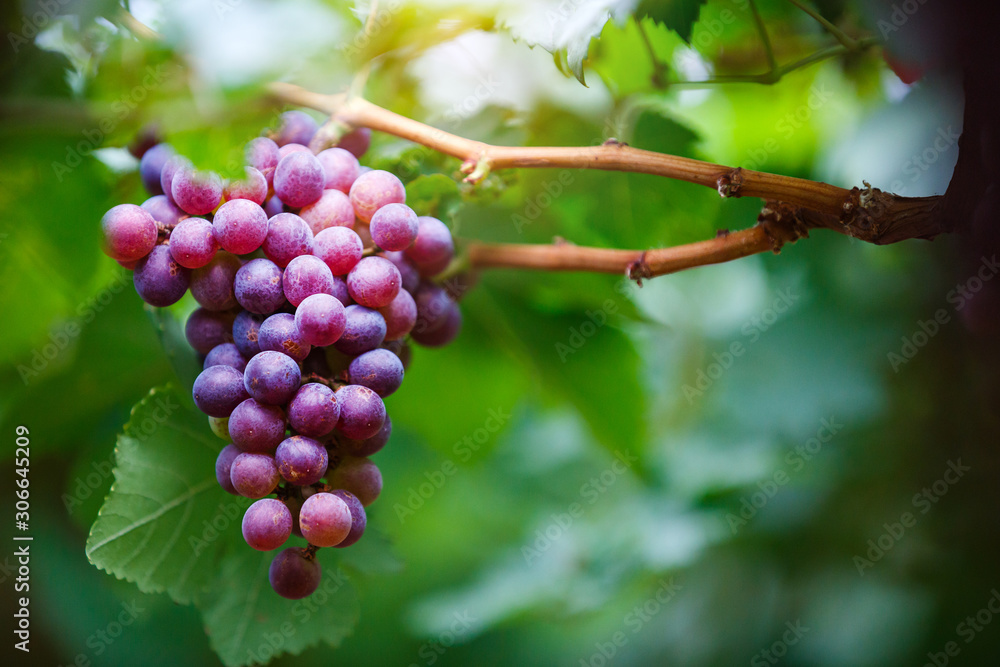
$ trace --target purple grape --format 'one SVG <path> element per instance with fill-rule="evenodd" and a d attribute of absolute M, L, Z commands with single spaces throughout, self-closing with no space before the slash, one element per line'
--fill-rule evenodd
<path fill-rule="evenodd" d="M 139 170 L 142 182 L 147 191 L 152 195 L 161 195 L 164 191 L 161 184 L 161 175 L 164 164 L 176 153 L 170 144 L 162 143 L 149 148 L 142 156 L 140 161 Z"/>
<path fill-rule="evenodd" d="M 418 219 L 419 225 L 416 239 L 412 246 L 405 250 L 405 255 L 418 269 L 423 277 L 429 277 L 437 274 L 450 263 L 454 253 L 454 247 L 451 232 L 445 224 L 436 218 L 426 216 L 422 216 Z"/>
<path fill-rule="evenodd" d="M 232 367 L 219 365 L 210 367 L 202 371 L 195 380 L 193 387 L 193 399 L 198 408 L 204 413 L 213 417 L 229 417 L 233 411 L 240 403 L 248 398 L 247 391 L 244 386 L 244 375 Z"/>
<path fill-rule="evenodd" d="M 280 475 L 274 458 L 267 454 L 242 452 L 233 461 L 231 469 L 231 482 L 240 495 L 253 499 L 263 498 L 273 492 L 280 481 Z"/>
<path fill-rule="evenodd" d="M 271 139 L 264 137 L 259 137 L 249 141 L 245 149 L 245 158 L 248 165 L 258 170 L 265 178 L 269 189 L 272 184 L 274 170 L 280 158 L 278 145 Z"/>
<path fill-rule="evenodd" d="M 312 553 L 300 548 L 288 548 L 278 553 L 269 567 L 269 581 L 274 591 L 283 598 L 295 600 L 304 598 L 315 592 L 319 585 L 321 577 L 321 567 Z"/>
<path fill-rule="evenodd" d="M 335 395 L 341 408 L 340 419 L 336 427 L 338 431 L 348 438 L 356 440 L 364 440 L 377 434 L 382 427 L 386 416 L 385 405 L 376 392 L 367 387 L 360 385 L 349 384 L 336 391 Z"/>
<path fill-rule="evenodd" d="M 393 341 L 405 337 L 414 327 L 417 315 L 417 309 L 415 301 L 409 292 L 405 290 L 401 290 L 389 305 L 383 307 L 377 310 L 386 321 L 386 341 Z"/>
<path fill-rule="evenodd" d="M 191 167 L 192 163 L 185 157 L 178 155 L 174 155 L 165 162 L 161 170 L 160 183 L 161 181 L 161 190 L 171 203 L 177 205 L 172 193 L 172 187 L 173 179 L 177 171 L 183 168 Z"/>
<path fill-rule="evenodd" d="M 270 551 L 283 545 L 291 535 L 293 522 L 293 518 L 291 513 L 284 503 L 271 497 L 255 501 L 248 509 L 242 519 L 242 532 L 245 540 L 249 546 L 258 551 Z"/>
<path fill-rule="evenodd" d="M 345 279 L 335 275 L 333 285 L 333 294 L 345 307 L 354 303 L 350 298 Z"/>
<path fill-rule="evenodd" d="M 306 342 L 296 325 L 296 318 L 290 313 L 277 313 L 267 318 L 261 325 L 258 334 L 258 343 L 262 351 L 271 351 L 284 353 L 297 361 L 303 361 L 311 350 L 310 344 Z"/>
<path fill-rule="evenodd" d="M 284 268 L 293 259 L 298 256 L 311 254 L 313 250 L 313 235 L 307 223 L 300 216 L 290 213 L 279 213 L 271 218 L 268 222 L 268 230 L 262 246 L 265 254 L 268 258 L 280 267 Z"/>
<path fill-rule="evenodd" d="M 185 325 L 185 335 L 188 342 L 196 351 L 202 354 L 208 354 L 213 348 L 224 343 L 232 342 L 232 328 L 235 317 L 231 312 L 210 311 L 203 308 L 197 308 L 188 318 Z"/>
<path fill-rule="evenodd" d="M 133 280 L 136 291 L 145 302 L 157 307 L 165 307 L 174 304 L 184 296 L 190 281 L 190 270 L 179 265 L 172 257 L 167 245 L 158 245 L 146 256 L 137 261 L 134 272 Z"/>
<path fill-rule="evenodd" d="M 348 491 L 339 489 L 331 492 L 331 494 L 343 500 L 347 505 L 350 511 L 352 520 L 351 529 L 346 537 L 340 542 L 334 546 L 337 548 L 344 548 L 352 545 L 358 541 L 362 536 L 365 530 L 367 521 L 366 514 L 364 507 L 359 499 L 353 494 Z"/>
<path fill-rule="evenodd" d="M 289 262 L 283 274 L 282 282 L 285 298 L 294 306 L 298 306 L 305 298 L 317 294 L 333 294 L 333 275 L 329 267 L 318 257 L 311 255 L 303 255 L 294 258 Z"/>
<path fill-rule="evenodd" d="M 248 199 L 234 199 L 223 204 L 216 213 L 213 219 L 215 237 L 220 246 L 227 251 L 238 255 L 251 253 L 261 247 L 267 237 L 269 225 L 267 215 L 258 204 Z"/>
<path fill-rule="evenodd" d="M 350 152 L 342 148 L 330 148 L 317 154 L 317 158 L 323 166 L 326 177 L 324 189 L 334 189 L 348 195 L 351 186 L 359 174 L 359 165 L 358 158 Z M 353 208 L 351 214 L 353 220 Z"/>
<path fill-rule="evenodd" d="M 275 194 L 286 204 L 295 208 L 306 206 L 319 200 L 323 192 L 326 178 L 322 165 L 314 155 L 307 150 L 291 152 L 282 157 L 277 166 L 274 174 L 273 185 Z"/>
<path fill-rule="evenodd" d="M 345 453 L 353 457 L 368 457 L 380 451 L 387 443 L 391 435 L 392 426 L 390 417 L 387 415 L 382 427 L 376 435 L 364 440 L 355 440 L 347 438 L 340 438 L 338 442 Z"/>
<path fill-rule="evenodd" d="M 241 495 L 233 485 L 231 479 L 231 472 L 232 464 L 236 457 L 241 453 L 239 449 L 232 444 L 227 444 L 220 452 L 217 458 L 216 465 L 216 475 L 219 485 L 228 493 L 235 495 Z"/>
<path fill-rule="evenodd" d="M 295 435 L 284 440 L 278 445 L 275 456 L 281 476 L 290 483 L 301 486 L 306 486 L 317 483 L 326 474 L 328 463 L 328 455 L 323 443 L 303 435 Z"/>
<path fill-rule="evenodd" d="M 340 406 L 332 389 L 322 384 L 316 383 L 309 383 L 302 386 L 288 404 L 288 420 L 292 429 L 302 435 L 317 438 L 327 435 L 335 428 L 340 416 Z"/>
<path fill-rule="evenodd" d="M 314 254 L 326 264 L 334 275 L 340 276 L 348 274 L 353 267 L 363 258 L 363 242 L 356 232 L 347 227 L 332 227 L 321 231 L 316 236 L 314 242 Z"/>
<path fill-rule="evenodd" d="M 403 252 L 383 252 L 382 256 L 392 262 L 400 272 L 401 276 L 401 288 L 411 293 L 415 292 L 420 283 L 420 275 L 418 270 L 415 265 L 406 258 Z"/>
<path fill-rule="evenodd" d="M 207 368 L 211 366 L 220 365 L 230 366 L 241 372 L 245 369 L 247 360 L 239 351 L 235 344 L 230 342 L 226 342 L 213 347 L 211 351 L 207 354 L 202 368 Z"/>
<path fill-rule="evenodd" d="M 375 309 L 389 305 L 398 294 L 401 286 L 401 276 L 399 271 L 393 263 L 383 257 L 375 256 L 369 256 L 361 259 L 348 274 L 346 280 L 350 296 L 361 305 Z"/>
<path fill-rule="evenodd" d="M 228 433 L 234 445 L 242 451 L 257 453 L 273 453 L 285 436 L 285 414 L 280 406 L 263 404 L 251 398 L 240 403 L 233 411 L 229 418 Z"/>
<path fill-rule="evenodd" d="M 383 170 L 373 170 L 361 174 L 355 181 L 350 190 L 350 199 L 358 218 L 365 222 L 369 222 L 377 210 L 390 203 L 405 203 L 405 189 L 402 183 L 395 175 Z"/>
<path fill-rule="evenodd" d="M 286 156 L 295 152 L 302 152 L 311 153 L 310 149 L 305 145 L 298 143 L 290 143 L 280 147 L 279 152 L 279 163 Z"/>
<path fill-rule="evenodd" d="M 329 484 L 334 488 L 346 490 L 355 495 L 361 502 L 364 507 L 370 506 L 379 495 L 382 489 L 382 476 L 376 465 L 366 458 L 345 457 L 334 471 L 329 480 Z"/>
<path fill-rule="evenodd" d="M 234 343 L 245 358 L 251 358 L 260 352 L 258 340 L 259 334 L 259 327 L 265 318 L 261 315 L 251 313 L 247 311 L 241 311 L 235 318 L 233 326 L 233 335 Z"/>
<path fill-rule="evenodd" d="M 370 145 L 371 139 L 371 130 L 368 128 L 356 128 L 342 137 L 338 144 L 338 147 L 348 151 L 358 158 L 362 157 L 367 151 Z"/>
<path fill-rule="evenodd" d="M 444 321 L 441 325 L 433 329 L 419 332 L 415 329 L 411 334 L 414 341 L 425 347 L 440 347 L 446 345 L 455 339 L 461 330 L 462 320 L 461 311 L 456 303 L 450 302 Z"/>
<path fill-rule="evenodd" d="M 182 166 L 174 173 L 171 184 L 171 194 L 176 205 L 186 212 L 192 215 L 204 215 L 212 212 L 221 202 L 223 189 L 221 177 L 213 172 L 199 171 L 190 166 Z"/>
<path fill-rule="evenodd" d="M 371 218 L 370 227 L 370 233 L 375 244 L 384 250 L 391 251 L 403 251 L 410 247 L 417 237 L 418 229 L 418 219 L 416 213 L 409 207 L 404 204 L 390 203 L 378 209 Z"/>
<path fill-rule="evenodd" d="M 157 225 L 152 215 L 141 207 L 131 204 L 121 204 L 110 209 L 103 217 L 101 223 L 103 238 L 103 249 L 106 254 L 116 260 L 126 262 L 138 260 L 150 254 L 156 245 L 158 232 Z"/>
<path fill-rule="evenodd" d="M 142 203 L 140 207 L 145 210 L 152 216 L 154 220 L 168 227 L 175 225 L 188 216 L 183 211 L 174 205 L 166 195 L 161 194 L 151 197 Z"/>
<path fill-rule="evenodd" d="M 236 256 L 223 251 L 217 253 L 214 259 L 206 265 L 193 271 L 190 283 L 190 291 L 197 302 L 205 309 L 216 311 L 229 310 L 236 307 L 237 303 L 233 287 L 235 277 L 242 263 Z"/>
<path fill-rule="evenodd" d="M 386 331 L 386 323 L 381 314 L 374 310 L 355 304 L 345 307 L 345 329 L 340 338 L 334 343 L 334 347 L 339 351 L 345 354 L 355 356 L 379 346 L 383 342 Z"/>
<path fill-rule="evenodd" d="M 333 227 L 339 227 L 354 228 L 355 218 L 354 210 L 347 195 L 338 190 L 328 189 L 323 191 L 321 197 L 313 203 L 303 207 L 299 214 L 308 224 L 313 234 L 317 234 L 323 230 Z"/>
<path fill-rule="evenodd" d="M 309 543 L 319 547 L 329 547 L 337 545 L 347 537 L 351 530 L 353 523 L 352 513 L 349 506 L 341 497 L 328 493 L 318 493 L 305 500 L 300 511 L 299 520 L 299 526 L 303 536 Z"/>
<path fill-rule="evenodd" d="M 273 405 L 285 405 L 300 387 L 301 372 L 296 361 L 284 353 L 272 351 L 262 351 L 249 360 L 244 375 L 246 392 L 258 402 Z"/>
<path fill-rule="evenodd" d="M 277 310 L 285 301 L 282 285 L 282 270 L 269 259 L 259 258 L 248 262 L 239 269 L 234 280 L 234 290 L 237 302 L 246 310 L 258 314 L 270 314 Z"/>
<path fill-rule="evenodd" d="M 284 205 L 278 197 L 272 196 L 264 203 L 264 209 L 268 219 L 278 214 L 285 212 Z"/>
<path fill-rule="evenodd" d="M 269 187 L 265 176 L 257 169 L 253 167 L 244 167 L 245 178 L 230 181 L 224 186 L 223 195 L 226 201 L 241 199 L 249 200 L 259 205 L 263 204 L 267 196 Z"/>
<path fill-rule="evenodd" d="M 417 310 L 417 318 L 410 335 L 418 335 L 432 331 L 443 325 L 447 318 L 453 303 L 445 290 L 435 284 L 424 281 L 413 295 Z"/>
<path fill-rule="evenodd" d="M 186 268 L 195 269 L 205 266 L 213 259 L 218 249 L 212 223 L 202 217 L 188 217 L 183 220 L 172 230 L 168 247 L 172 256 L 177 263 Z"/>
<path fill-rule="evenodd" d="M 350 363 L 348 381 L 353 385 L 360 385 L 368 387 L 377 393 L 383 399 L 395 392 L 403 381 L 404 371 L 401 360 L 394 354 L 388 350 L 378 348 L 361 354 Z"/>
<path fill-rule="evenodd" d="M 340 300 L 330 294 L 314 294 L 303 300 L 296 311 L 294 318 L 296 329 L 303 341 L 311 345 L 324 346 L 333 344 L 339 340 L 344 333 L 346 325 L 346 315 L 344 306 Z"/>
<path fill-rule="evenodd" d="M 274 141 L 279 147 L 291 143 L 297 143 L 307 146 L 318 128 L 317 122 L 310 116 L 304 112 L 296 110 L 291 110 L 281 114 L 281 124 L 279 128 L 274 134 Z"/>

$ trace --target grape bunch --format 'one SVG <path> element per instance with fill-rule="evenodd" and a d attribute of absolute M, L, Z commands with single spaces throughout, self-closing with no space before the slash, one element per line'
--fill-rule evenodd
<path fill-rule="evenodd" d="M 316 548 L 350 546 L 361 538 L 367 523 L 366 509 L 381 493 L 382 476 L 370 458 L 386 445 L 392 428 L 383 400 L 399 388 L 410 359 L 409 340 L 431 348 L 448 344 L 461 330 L 461 312 L 451 293 L 432 280 L 450 264 L 455 250 L 448 226 L 434 217 L 419 216 L 405 204 L 404 184 L 393 174 L 360 166 L 358 159 L 367 149 L 371 133 L 356 129 L 336 146 L 315 154 L 307 147 L 318 126 L 307 113 L 285 112 L 279 129 L 247 143 L 243 178 L 226 182 L 216 173 L 201 171 L 166 144 L 156 144 L 141 154 L 140 177 L 152 196 L 140 205 L 116 205 L 102 219 L 105 253 L 133 272 L 135 289 L 146 303 L 161 308 L 177 303 L 189 289 L 199 306 L 185 322 L 186 339 L 204 359 L 203 370 L 193 384 L 193 398 L 215 434 L 228 441 L 216 460 L 217 481 L 226 492 L 255 500 L 242 519 L 243 538 L 251 548 L 267 552 L 282 547 L 293 533 L 305 539 L 309 546 L 278 551 L 269 569 L 270 584 L 279 595 L 295 600 L 314 593 L 321 580 Z"/>

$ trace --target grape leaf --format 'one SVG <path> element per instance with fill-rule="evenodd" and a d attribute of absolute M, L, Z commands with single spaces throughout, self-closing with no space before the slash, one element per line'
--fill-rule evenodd
<path fill-rule="evenodd" d="M 649 0 L 642 0 L 635 12 L 638 18 L 650 18 L 677 32 L 684 41 L 690 43 L 694 24 L 697 23 L 702 6 L 706 4 L 707 0 Z"/>

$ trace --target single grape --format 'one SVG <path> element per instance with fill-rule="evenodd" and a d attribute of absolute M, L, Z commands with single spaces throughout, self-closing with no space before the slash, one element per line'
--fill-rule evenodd
<path fill-rule="evenodd" d="M 103 249 L 106 254 L 116 260 L 126 262 L 138 260 L 150 254 L 156 245 L 158 232 L 156 222 L 147 210 L 132 204 L 121 204 L 110 209 L 103 217 L 101 223 L 103 238 Z"/>
<path fill-rule="evenodd" d="M 302 152 L 311 153 L 310 149 L 305 145 L 298 143 L 289 143 L 279 148 L 279 163 L 285 156 L 295 152 Z"/>
<path fill-rule="evenodd" d="M 283 269 L 293 259 L 298 256 L 311 254 L 313 250 L 313 235 L 307 223 L 300 217 L 291 213 L 279 213 L 271 218 L 268 222 L 268 230 L 262 246 L 266 257 Z"/>
<path fill-rule="evenodd" d="M 390 417 L 387 415 L 381 429 L 373 436 L 364 440 L 355 440 L 348 438 L 340 438 L 339 443 L 344 452 L 353 457 L 368 457 L 380 451 L 387 443 L 391 435 L 392 426 Z"/>
<path fill-rule="evenodd" d="M 235 344 L 230 342 L 226 342 L 215 346 L 211 350 L 206 356 L 203 366 L 203 368 L 218 365 L 225 365 L 230 366 L 241 372 L 245 369 L 247 360 L 239 351 Z"/>
<path fill-rule="evenodd" d="M 234 290 L 237 301 L 245 310 L 258 314 L 270 314 L 277 310 L 285 301 L 282 284 L 282 270 L 270 260 L 262 258 L 257 258 L 246 263 L 238 270 L 234 282 Z"/>
<path fill-rule="evenodd" d="M 417 238 L 418 230 L 418 217 L 412 209 L 404 204 L 390 203 L 378 209 L 371 218 L 370 229 L 373 241 L 381 248 L 388 251 L 403 251 L 410 247 Z"/>
<path fill-rule="evenodd" d="M 379 346 L 383 342 L 386 332 L 386 321 L 379 312 L 353 303 L 345 308 L 345 327 L 343 333 L 334 344 L 335 348 L 344 354 L 355 356 Z"/>
<path fill-rule="evenodd" d="M 223 194 L 225 200 L 246 199 L 259 205 L 263 204 L 267 197 L 269 187 L 266 177 L 257 169 L 253 167 L 244 167 L 244 175 L 242 179 L 229 181 L 224 187 Z"/>
<path fill-rule="evenodd" d="M 262 246 L 268 234 L 268 218 L 263 208 L 250 199 L 234 199 L 223 204 L 216 213 L 213 219 L 214 232 L 218 244 L 228 252 L 239 255 L 253 252 Z"/>
<path fill-rule="evenodd" d="M 141 208 L 149 213 L 155 221 L 169 227 L 175 225 L 188 216 L 174 204 L 165 195 L 161 194 L 149 198 L 140 205 Z"/>
<path fill-rule="evenodd" d="M 212 223 L 202 217 L 188 217 L 177 224 L 172 231 L 170 237 L 169 248 L 171 255 L 177 263 L 186 268 L 195 269 L 205 266 L 213 259 L 218 249 L 218 245 L 215 237 Z"/>
<path fill-rule="evenodd" d="M 290 143 L 308 144 L 318 128 L 317 122 L 305 112 L 294 110 L 281 113 L 281 123 L 273 138 L 275 143 L 280 147 Z"/>
<path fill-rule="evenodd" d="M 323 191 L 321 197 L 313 203 L 303 207 L 299 214 L 307 223 L 314 235 L 328 228 L 335 227 L 354 228 L 355 218 L 354 210 L 347 195 L 338 190 L 328 189 Z"/>
<path fill-rule="evenodd" d="M 259 332 L 259 327 L 265 318 L 263 315 L 254 314 L 247 311 L 241 311 L 235 318 L 233 326 L 233 335 L 234 343 L 244 357 L 249 359 L 260 352 L 258 340 Z"/>
<path fill-rule="evenodd" d="M 445 224 L 436 218 L 422 215 L 418 220 L 419 226 L 415 242 L 403 252 L 406 256 L 418 269 L 422 276 L 429 277 L 437 274 L 450 263 L 454 253 L 454 246 L 451 232 Z"/>
<path fill-rule="evenodd" d="M 212 417 L 229 417 L 233 411 L 240 403 L 248 398 L 247 391 L 244 386 L 244 375 L 232 367 L 219 365 L 210 367 L 202 371 L 195 380 L 193 387 L 193 394 L 194 402 L 201 411 Z"/>
<path fill-rule="evenodd" d="M 323 346 L 331 345 L 337 342 L 344 333 L 346 325 L 346 310 L 340 300 L 330 294 L 315 294 L 304 299 L 298 307 L 294 316 L 295 327 L 304 342 L 312 345 Z"/>
<path fill-rule="evenodd" d="M 228 493 L 235 495 L 241 495 L 233 485 L 231 478 L 231 472 L 232 464 L 236 457 L 241 453 L 239 449 L 232 444 L 227 444 L 220 452 L 216 461 L 216 475 L 219 485 Z"/>
<path fill-rule="evenodd" d="M 390 304 L 377 310 L 384 317 L 386 324 L 386 329 L 385 341 L 392 341 L 404 338 L 414 327 L 417 315 L 417 309 L 415 301 L 408 291 L 402 288 Z"/>
<path fill-rule="evenodd" d="M 284 353 L 297 361 L 303 361 L 311 350 L 310 344 L 304 340 L 296 325 L 295 315 L 287 313 L 277 313 L 267 318 L 261 325 L 258 334 L 258 343 L 262 351 L 271 351 Z"/>
<path fill-rule="evenodd" d="M 231 478 L 232 484 L 239 494 L 245 497 L 253 499 L 263 498 L 273 492 L 280 481 L 280 475 L 274 458 L 267 454 L 242 452 L 234 458 L 231 468 Z"/>
<path fill-rule="evenodd" d="M 287 548 L 276 555 L 269 568 L 269 581 L 274 591 L 283 598 L 295 600 L 304 598 L 315 592 L 319 585 L 321 577 L 321 568 L 313 553 L 300 548 Z"/>
<path fill-rule="evenodd" d="M 174 177 L 180 168 L 187 168 L 193 165 L 187 158 L 180 155 L 174 155 L 165 162 L 161 170 L 161 174 L 160 178 L 162 191 L 172 204 L 177 205 L 172 193 L 172 185 Z"/>
<path fill-rule="evenodd" d="M 340 276 L 348 274 L 353 267 L 363 258 L 363 244 L 361 239 L 354 230 L 344 227 L 332 227 L 321 231 L 316 236 L 314 242 L 314 254 L 326 264 L 334 275 Z"/>
<path fill-rule="evenodd" d="M 445 290 L 436 284 L 423 282 L 413 295 L 417 310 L 417 318 L 410 335 L 418 335 L 431 332 L 444 324 L 448 316 L 453 303 Z"/>
<path fill-rule="evenodd" d="M 283 273 L 282 283 L 285 297 L 293 306 L 299 306 L 305 298 L 317 294 L 333 294 L 333 275 L 330 269 L 324 261 L 318 257 L 311 255 L 303 255 L 294 258 L 289 262 Z"/>
<path fill-rule="evenodd" d="M 369 256 L 361 259 L 348 274 L 346 280 L 349 293 L 352 298 L 361 305 L 375 309 L 389 305 L 398 294 L 401 287 L 401 276 L 399 271 L 393 263 L 383 257 L 375 256 Z"/>
<path fill-rule="evenodd" d="M 333 390 L 323 384 L 315 383 L 308 383 L 302 385 L 288 404 L 288 420 L 291 428 L 300 434 L 314 438 L 319 438 L 327 435 L 332 432 L 340 417 L 340 406 L 337 401 Z"/>
<path fill-rule="evenodd" d="M 350 199 L 358 218 L 365 222 L 369 222 L 377 210 L 390 203 L 405 203 L 405 189 L 402 183 L 395 175 L 383 170 L 373 170 L 361 174 L 355 181 L 350 190 Z"/>
<path fill-rule="evenodd" d="M 228 432 L 228 418 L 219 418 L 208 416 L 207 419 L 213 434 L 226 441 L 229 442 L 230 438 Z"/>
<path fill-rule="evenodd" d="M 296 361 L 284 353 L 272 351 L 262 351 L 249 360 L 244 375 L 246 392 L 258 402 L 273 405 L 285 405 L 300 387 L 301 372 Z"/>
<path fill-rule="evenodd" d="M 382 252 L 382 256 L 392 262 L 400 272 L 401 276 L 401 288 L 414 294 L 420 283 L 420 274 L 415 265 L 406 258 L 403 252 Z"/>
<path fill-rule="evenodd" d="M 203 308 L 197 308 L 188 318 L 185 325 L 185 337 L 193 349 L 202 354 L 209 354 L 216 346 L 232 341 L 232 328 L 235 317 L 231 312 L 210 311 Z"/>
<path fill-rule="evenodd" d="M 151 124 L 143 127 L 133 138 L 128 144 L 127 149 L 130 154 L 137 159 L 141 159 L 144 154 L 150 149 L 162 141 L 162 137 L 155 124 Z"/>
<path fill-rule="evenodd" d="M 161 175 L 164 164 L 176 153 L 170 144 L 162 143 L 150 148 L 142 154 L 139 166 L 140 177 L 145 188 L 152 195 L 160 195 L 164 193 L 161 183 Z"/>
<path fill-rule="evenodd" d="M 368 387 L 377 393 L 383 399 L 395 392 L 403 382 L 404 372 L 402 363 L 398 357 L 388 350 L 378 348 L 361 354 L 350 363 L 348 381 L 353 385 L 360 385 Z"/>
<path fill-rule="evenodd" d="M 461 311 L 456 303 L 451 302 L 442 325 L 431 330 L 418 332 L 415 328 L 411 335 L 414 341 L 425 347 L 440 347 L 446 345 L 455 339 L 461 330 L 462 320 Z"/>
<path fill-rule="evenodd" d="M 228 434 L 234 445 L 242 451 L 257 453 L 273 453 L 285 436 L 285 414 L 280 406 L 263 404 L 251 398 L 240 403 L 233 411 L 229 419 Z"/>
<path fill-rule="evenodd" d="M 319 200 L 323 192 L 326 178 L 322 164 L 309 150 L 292 152 L 281 158 L 275 170 L 273 182 L 274 191 L 283 203 L 295 208 L 306 206 Z"/>
<path fill-rule="evenodd" d="M 239 258 L 227 252 L 223 251 L 217 253 L 215 257 L 206 265 L 193 271 L 190 284 L 190 291 L 195 300 L 205 309 L 215 311 L 231 310 L 238 305 L 235 296 L 233 286 L 236 275 L 241 266 Z"/>
<path fill-rule="evenodd" d="M 309 543 L 319 547 L 329 547 L 337 545 L 347 537 L 351 530 L 353 523 L 352 513 L 347 503 L 341 497 L 328 493 L 317 493 L 304 501 L 299 516 L 299 525 L 303 536 Z"/>
<path fill-rule="evenodd" d="M 358 541 L 362 536 L 365 530 L 367 521 L 366 514 L 364 507 L 361 502 L 354 494 L 344 490 L 339 489 L 331 492 L 331 494 L 343 500 L 347 505 L 350 511 L 352 520 L 351 529 L 346 537 L 340 542 L 334 546 L 338 548 L 344 548 L 352 545 Z"/>
<path fill-rule="evenodd" d="M 301 486 L 306 486 L 317 483 L 326 474 L 328 463 L 327 450 L 322 443 L 312 438 L 302 435 L 295 435 L 284 440 L 278 445 L 275 456 L 281 476 L 290 483 Z"/>
<path fill-rule="evenodd" d="M 264 205 L 264 209 L 268 219 L 280 213 L 285 212 L 284 206 L 280 199 L 276 196 L 272 196 L 267 199 Z"/>
<path fill-rule="evenodd" d="M 324 188 L 333 189 L 348 195 L 351 186 L 359 174 L 359 165 L 358 158 L 350 152 L 341 148 L 330 148 L 317 154 L 317 158 L 323 166 L 326 177 Z"/>
<path fill-rule="evenodd" d="M 284 503 L 278 500 L 270 498 L 264 498 L 253 503 L 247 510 L 242 521 L 242 532 L 245 540 L 249 546 L 258 551 L 270 551 L 283 545 L 291 535 L 293 522 L 293 518 L 291 513 Z"/>
<path fill-rule="evenodd" d="M 352 493 L 359 499 L 364 507 L 370 506 L 378 497 L 382 489 L 382 476 L 376 465 L 366 458 L 345 457 L 330 476 L 329 483 L 333 488 L 343 489 Z"/>
<path fill-rule="evenodd" d="M 212 212 L 221 203 L 223 187 L 221 177 L 213 172 L 199 171 L 189 166 L 182 166 L 174 173 L 171 184 L 172 197 L 177 206 L 191 215 L 204 215 Z"/>
<path fill-rule="evenodd" d="M 272 185 L 274 171 L 279 160 L 279 146 L 272 140 L 265 137 L 259 137 L 249 141 L 245 149 L 245 158 L 248 165 L 258 170 L 265 178 L 268 188 Z"/>
<path fill-rule="evenodd" d="M 345 307 L 353 303 L 349 295 L 346 282 L 344 278 L 335 275 L 333 281 L 333 294 Z"/>
<path fill-rule="evenodd" d="M 180 300 L 187 290 L 190 280 L 190 270 L 179 265 L 172 257 L 167 245 L 158 245 L 146 256 L 140 259 L 135 267 L 133 280 L 136 291 L 145 302 L 157 307 L 165 307 L 173 304 Z"/>
<path fill-rule="evenodd" d="M 375 391 L 367 387 L 360 385 L 349 384 L 334 392 L 341 409 L 340 419 L 336 427 L 338 431 L 348 438 L 362 440 L 369 438 L 377 434 L 382 427 L 386 416 L 385 406 L 382 400 Z"/>
<path fill-rule="evenodd" d="M 369 148 L 371 139 L 371 130 L 368 128 L 356 128 L 342 137 L 338 144 L 338 147 L 348 151 L 358 158 L 362 157 Z"/>

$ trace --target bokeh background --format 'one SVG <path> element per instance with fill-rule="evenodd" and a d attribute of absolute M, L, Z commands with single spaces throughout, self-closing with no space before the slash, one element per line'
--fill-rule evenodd
<path fill-rule="evenodd" d="M 387 401 L 395 432 L 376 460 L 386 481 L 359 552 L 332 556 L 346 583 L 327 601 L 339 623 L 315 635 L 341 646 L 318 645 L 274 664 L 485 665 L 836 665 L 991 664 L 1000 649 L 998 530 L 997 338 L 974 298 L 998 272 L 966 238 L 877 247 L 819 231 L 774 256 L 758 256 L 635 284 L 618 276 L 495 270 L 479 274 L 462 300 L 465 327 L 454 345 L 415 352 L 402 389 Z M 848 53 L 790 73 L 773 85 L 664 85 L 668 82 L 767 70 L 753 12 L 768 26 L 778 62 L 787 63 L 838 43 L 815 20 L 785 0 L 684 2 L 382 2 L 375 7 L 311 0 L 134 1 L 129 10 L 161 37 L 145 38 L 112 1 L 4 3 L 0 114 L 0 419 L 4 536 L 13 534 L 15 426 L 31 431 L 31 654 L 14 651 L 9 627 L 1 653 L 19 664 L 200 665 L 245 664 L 263 646 L 290 648 L 279 627 L 250 624 L 252 646 L 237 637 L 260 609 L 182 604 L 94 568 L 84 551 L 88 533 L 114 480 L 116 439 L 135 404 L 157 385 L 190 392 L 191 355 L 175 334 L 194 301 L 154 314 L 135 295 L 129 275 L 99 251 L 99 217 L 114 204 L 145 199 L 128 143 L 150 126 L 203 166 L 232 171 L 233 157 L 283 110 L 264 99 L 262 84 L 285 79 L 325 93 L 354 88 L 392 110 L 469 137 L 508 145 L 592 145 L 613 137 L 631 145 L 850 186 L 863 182 L 906 195 L 942 194 L 957 160 L 964 97 L 957 73 L 926 55 L 935 26 L 930 3 L 807 2 L 851 34 L 881 37 L 891 58 L 921 75 L 908 85 L 887 65 L 881 47 Z M 545 170 L 497 173 L 475 189 L 458 183 L 457 161 L 378 133 L 362 163 L 392 170 L 409 183 L 409 204 L 444 218 L 459 239 L 653 248 L 699 240 L 753 224 L 759 200 L 721 200 L 710 190 L 638 174 Z M 186 438 L 213 438 L 206 423 L 183 403 L 166 426 L 150 430 L 150 446 L 184 449 Z M 233 562 L 228 545 L 204 586 L 210 592 L 244 590 L 260 583 Z M 0 597 L 13 609 L 16 566 L 10 539 L 0 554 Z M 210 509 L 230 498 L 214 487 L 197 501 Z M 236 554 L 242 541 L 235 521 L 222 538 Z"/>

